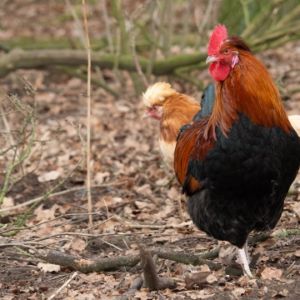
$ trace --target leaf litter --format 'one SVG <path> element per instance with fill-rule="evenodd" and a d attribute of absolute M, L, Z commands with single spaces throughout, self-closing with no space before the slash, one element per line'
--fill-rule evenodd
<path fill-rule="evenodd" d="M 71 78 L 59 73 L 53 75 L 47 71 L 18 71 L 1 80 L 1 85 L 6 92 L 17 91 L 20 98 L 27 103 L 32 103 L 32 99 L 21 90 L 16 76 L 26 77 L 36 89 L 35 98 L 38 114 L 37 140 L 42 141 L 36 144 L 30 160 L 24 167 L 28 174 L 17 181 L 5 199 L 2 208 L 22 203 L 45 194 L 52 186 L 59 185 L 55 192 L 70 189 L 69 193 L 46 200 L 34 207 L 22 223 L 18 214 L 10 214 L 7 219 L 1 216 L 1 234 L 14 233 L 13 238 L 8 235 L 7 239 L 22 242 L 35 241 L 37 246 L 63 251 L 85 258 L 112 257 L 122 255 L 136 255 L 139 243 L 154 249 L 166 249 L 194 254 L 213 249 L 218 243 L 197 230 L 189 221 L 179 187 L 171 171 L 161 161 L 158 149 L 158 124 L 149 120 L 142 119 L 143 111 L 141 100 L 130 92 L 131 82 L 126 82 L 126 90 L 118 100 L 97 87 L 93 86 L 92 151 L 94 220 L 94 227 L 89 231 L 85 190 L 71 190 L 85 185 L 86 168 L 82 162 L 85 115 L 85 83 L 77 78 Z M 259 257 L 255 266 L 256 280 L 232 275 L 225 275 L 225 265 L 221 270 L 213 271 L 207 266 L 190 266 L 157 258 L 158 275 L 172 277 L 177 283 L 177 289 L 152 292 L 143 287 L 131 294 L 132 299 L 227 299 L 252 299 L 278 297 L 293 299 L 300 297 L 300 234 L 271 239 L 254 245 L 250 250 Z M 4 299 L 41 299 L 49 296 L 70 277 L 72 270 L 66 268 L 53 266 L 36 258 L 22 255 L 22 249 L 4 248 L 0 255 L 0 296 Z M 127 293 L 136 277 L 142 273 L 138 266 L 131 269 L 125 269 L 103 273 L 79 274 L 55 299 L 116 299 Z M 290 50 L 300 46 L 298 41 L 276 50 L 268 50 L 260 56 L 268 62 L 273 78 L 279 78 L 288 73 L 285 84 L 299 86 L 299 75 L 292 76 L 293 65 L 300 65 L 300 55 Z M 276 230 L 299 228 L 299 187 L 295 193 L 287 198 L 285 210 Z M 294 94 L 285 104 L 289 113 L 300 113 L 300 94 Z M 35 25 L 30 28 L 26 24 L 23 35 L 40 34 Z M 2 38 L 10 39 L 18 29 L 12 27 Z M 22 19 L 26 13 L 27 7 L 14 10 Z M 182 200 L 183 220 L 179 219 L 178 202 Z M 19 120 L 17 115 L 11 115 L 10 123 L 17 124 Z M 59 36 L 68 34 L 62 29 L 51 34 Z M 38 4 L 40 15 L 44 10 L 46 5 Z M 54 10 L 59 12 L 58 5 L 47 17 L 50 21 Z M 52 31 L 51 26 L 39 30 Z M 186 86 L 187 92 L 193 94 L 193 90 Z M 18 224 L 22 224 L 19 231 L 15 231 Z M 224 262 L 223 257 L 213 260 Z M 3 15 L 4 22 L 11 21 Z M 275 52 L 278 59 L 271 59 Z M 113 78 L 113 73 L 105 72 Z M 188 225 L 180 227 L 183 222 Z"/>

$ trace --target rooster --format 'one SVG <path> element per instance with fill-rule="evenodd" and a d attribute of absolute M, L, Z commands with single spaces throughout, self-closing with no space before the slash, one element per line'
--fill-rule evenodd
<path fill-rule="evenodd" d="M 173 167 L 174 151 L 175 149 L 177 136 L 182 126 L 191 122 L 193 118 L 200 109 L 200 104 L 193 98 L 178 92 L 172 88 L 170 84 L 163 82 L 158 82 L 149 87 L 143 95 L 143 101 L 146 108 L 146 115 L 160 121 L 160 130 L 159 145 L 164 161 L 171 167 Z"/>
<path fill-rule="evenodd" d="M 174 156 L 174 167 L 177 178 L 182 187 L 182 191 L 188 196 L 188 211 L 193 221 L 198 228 L 217 239 L 227 241 L 237 247 L 240 262 L 245 275 L 252 276 L 249 266 L 249 257 L 247 253 L 247 238 L 250 232 L 268 230 L 274 228 L 281 215 L 286 194 L 299 169 L 300 161 L 300 139 L 291 125 L 282 105 L 279 93 L 264 65 L 256 58 L 243 40 L 238 37 L 228 37 L 227 30 L 224 25 L 217 25 L 209 40 L 207 63 L 209 63 L 209 73 L 215 81 L 216 96 L 211 114 L 207 116 L 195 117 L 196 121 L 182 129 L 178 138 Z"/>

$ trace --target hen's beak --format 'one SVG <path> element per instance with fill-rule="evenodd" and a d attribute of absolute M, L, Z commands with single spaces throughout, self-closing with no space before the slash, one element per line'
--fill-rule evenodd
<path fill-rule="evenodd" d="M 143 119 L 148 118 L 150 117 L 149 108 L 147 108 L 144 112 L 143 116 L 142 117 Z"/>
<path fill-rule="evenodd" d="M 206 64 L 214 62 L 215 62 L 219 59 L 215 56 L 211 55 L 212 56 L 208 56 L 206 60 Z"/>

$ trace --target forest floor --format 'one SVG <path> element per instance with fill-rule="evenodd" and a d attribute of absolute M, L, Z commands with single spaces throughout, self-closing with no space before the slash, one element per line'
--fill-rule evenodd
<path fill-rule="evenodd" d="M 112 88 L 121 92 L 118 100 L 95 85 L 92 90 L 92 155 L 93 187 L 92 191 L 94 223 L 92 229 L 88 227 L 87 201 L 84 189 L 79 190 L 85 184 L 86 172 L 83 141 L 86 118 L 86 85 L 84 81 L 61 73 L 57 70 L 20 70 L 0 79 L 1 92 L 17 95 L 21 102 L 36 107 L 35 144 L 29 157 L 18 174 L 23 174 L 11 188 L 0 209 L 23 203 L 44 195 L 55 186 L 54 194 L 60 191 L 69 191 L 15 210 L 10 210 L 0 215 L 0 299 L 46 299 L 57 292 L 55 299 L 136 299 L 269 299 L 273 298 L 300 299 L 300 180 L 297 178 L 286 201 L 283 214 L 271 237 L 250 245 L 250 255 L 256 259 L 252 268 L 255 278 L 251 280 L 239 274 L 239 269 L 225 260 L 226 248 L 222 245 L 217 257 L 209 259 L 200 266 L 194 266 L 169 259 L 156 258 L 155 263 L 159 276 L 172 278 L 176 283 L 176 288 L 150 292 L 148 288 L 129 289 L 133 282 L 143 274 L 140 263 L 133 267 L 121 267 L 116 270 L 90 273 L 75 272 L 72 268 L 54 266 L 46 263 L 34 252 L 55 250 L 90 260 L 133 255 L 139 255 L 140 244 L 149 250 L 174 254 L 181 253 L 195 255 L 215 249 L 219 245 L 216 241 L 194 227 L 185 209 L 185 203 L 173 174 L 162 162 L 158 148 L 158 123 L 152 120 L 143 119 L 143 107 L 140 96 L 136 96 L 126 73 L 121 73 L 125 82 L 121 90 L 110 71 L 104 71 L 105 77 Z M 66 21 L 64 27 L 57 30 L 52 20 L 61 13 L 61 5 L 36 5 L 29 11 L 26 6 L 7 4 L 7 12 L 0 11 L 1 28 L 0 32 L 1 40 L 9 40 L 17 35 L 37 38 L 44 36 L 57 37 L 75 34 L 72 30 L 72 20 Z M 286 108 L 289 114 L 300 113 L 300 41 L 259 54 L 280 86 Z M 19 130 L 25 117 L 19 112 L 13 112 L 6 116 L 11 130 Z M 200 94 L 188 85 L 176 83 L 176 87 L 200 99 Z M 0 157 L 1 173 L 12 155 Z M 98 31 L 97 19 L 92 17 L 91 27 Z M 11 14 L 17 14 L 18 22 L 10 23 Z M 199 75 L 208 82 L 208 74 L 205 70 Z M 4 108 L 10 107 L 9 99 L 3 98 Z M 69 284 L 62 291 L 57 290 L 69 280 Z M 0 185 L 4 180 L 4 171 L 0 176 Z M 221 263 L 221 269 L 212 270 Z M 32 86 L 34 93 L 27 93 Z M 3 138 L 0 147 L 4 147 L 5 143 Z"/>

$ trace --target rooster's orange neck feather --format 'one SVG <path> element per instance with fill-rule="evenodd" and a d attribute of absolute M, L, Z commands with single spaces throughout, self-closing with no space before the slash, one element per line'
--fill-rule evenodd
<path fill-rule="evenodd" d="M 225 81 L 217 83 L 216 92 L 216 99 L 212 114 L 206 132 L 206 138 L 212 135 L 215 139 L 215 129 L 218 125 L 222 131 L 226 135 L 229 131 L 233 123 L 238 117 L 239 112 L 245 115 L 255 124 L 270 127 L 278 127 L 289 133 L 291 126 L 283 106 L 281 102 L 279 93 L 272 80 L 271 76 L 261 62 L 256 59 L 250 52 L 241 50 L 239 53 L 240 61 L 231 72 Z"/>

